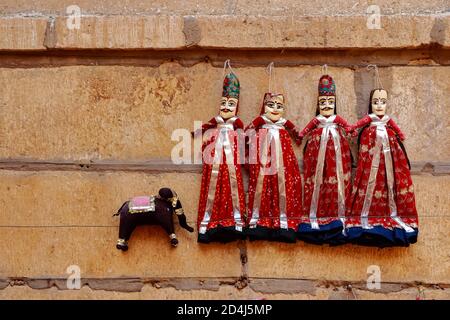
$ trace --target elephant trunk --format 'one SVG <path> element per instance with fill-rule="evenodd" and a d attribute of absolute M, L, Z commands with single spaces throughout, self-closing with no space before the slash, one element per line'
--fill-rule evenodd
<path fill-rule="evenodd" d="M 189 232 L 193 232 L 195 230 L 187 224 L 187 220 L 185 215 L 183 211 L 179 212 L 179 210 L 176 214 L 178 218 L 180 226 L 185 229 L 189 231 Z"/>

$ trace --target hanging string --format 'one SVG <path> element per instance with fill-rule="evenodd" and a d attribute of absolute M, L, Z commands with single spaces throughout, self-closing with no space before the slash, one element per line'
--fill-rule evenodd
<path fill-rule="evenodd" d="M 367 66 L 367 70 L 374 70 L 375 72 L 375 88 L 378 89 L 384 89 L 382 84 L 381 81 L 379 74 L 379 70 L 376 64 L 370 64 Z"/>
<path fill-rule="evenodd" d="M 329 65 L 326 64 L 322 65 L 322 75 L 328 75 L 328 66 Z"/>
<path fill-rule="evenodd" d="M 225 76 L 225 73 L 227 68 L 234 74 L 235 74 L 234 70 L 232 68 L 230 63 L 230 59 L 227 59 L 224 63 L 223 71 L 222 74 L 222 78 L 226 77 Z"/>
<path fill-rule="evenodd" d="M 272 93 L 272 82 L 274 75 L 274 62 L 272 62 L 267 66 L 266 71 L 268 73 L 269 77 L 269 92 Z"/>

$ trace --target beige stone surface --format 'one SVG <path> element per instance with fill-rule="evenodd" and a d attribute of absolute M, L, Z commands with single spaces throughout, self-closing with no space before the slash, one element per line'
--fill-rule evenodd
<path fill-rule="evenodd" d="M 211 0 L 174 0 L 168 1 L 156 0 L 149 3 L 138 0 L 128 0 L 125 7 L 123 1 L 117 0 L 94 1 L 88 0 L 78 0 L 77 3 L 85 14 L 162 14 L 195 15 L 199 14 L 222 15 L 250 15 L 254 14 L 281 15 L 338 15 L 365 14 L 367 7 L 374 3 L 369 0 L 355 2 L 350 0 L 339 1 L 330 5 L 329 1 L 319 0 L 312 3 L 307 0 L 273 0 L 269 2 L 264 0 L 257 0 L 249 2 L 241 1 Z M 380 0 L 376 2 L 383 14 L 389 15 L 396 14 L 432 14 L 438 12 L 445 12 L 448 8 L 448 3 L 444 0 L 433 0 L 425 2 L 419 0 L 399 1 Z M 72 5 L 74 1 L 68 0 L 3 0 L 0 6 L 0 11 L 4 14 L 11 14 L 31 11 L 46 14 L 52 13 L 63 14 L 67 6 Z"/>
<path fill-rule="evenodd" d="M 179 196 L 190 224 L 194 227 L 197 220 L 197 210 L 200 186 L 200 174 L 178 173 L 155 174 L 120 172 L 115 173 L 43 171 L 39 172 L 19 171 L 0 171 L 0 206 L 2 210 L 0 217 L 0 225 L 7 226 L 64 226 L 75 225 L 88 227 L 93 226 L 118 226 L 120 220 L 116 217 L 112 217 L 126 200 L 133 196 L 157 194 L 159 189 L 163 187 L 169 187 L 175 190 Z M 185 230 L 177 227 L 180 233 L 185 233 Z M 176 216 L 173 221 L 177 222 Z"/>
<path fill-rule="evenodd" d="M 301 243 L 293 245 L 281 244 L 269 244 L 265 242 L 248 243 L 248 272 L 250 276 L 257 277 L 335 280 L 354 281 L 367 281 L 367 271 L 369 266 L 375 265 L 380 266 L 382 281 L 395 282 L 395 281 L 408 282 L 419 281 L 429 283 L 448 283 L 450 279 L 450 258 L 445 248 L 449 247 L 448 233 L 450 229 L 449 217 L 421 217 L 420 231 L 418 243 L 406 248 L 397 248 L 381 249 L 350 245 L 335 247 L 322 246 L 322 247 Z M 268 265 L 267 261 L 272 261 Z"/>
<path fill-rule="evenodd" d="M 238 244 L 208 246 L 197 244 L 196 233 L 190 233 L 179 227 L 175 216 L 176 232 L 180 241 L 179 247 L 174 249 L 170 247 L 168 236 L 158 226 L 137 228 L 130 241 L 130 251 L 124 254 L 114 247 L 118 236 L 118 217 L 111 217 L 129 196 L 144 194 L 156 194 L 160 187 L 167 186 L 174 188 L 182 199 L 190 225 L 196 228 L 196 214 L 198 198 L 199 178 L 191 174 L 164 174 L 158 175 L 61 172 L 21 173 L 3 171 L 4 182 L 9 182 L 1 188 L 10 195 L 9 200 L 5 196 L 1 201 L 2 206 L 0 242 L 8 243 L 0 258 L 0 276 L 37 276 L 50 275 L 54 277 L 62 276 L 68 266 L 74 264 L 79 265 L 86 276 L 175 276 L 233 276 L 238 277 L 241 271 Z M 194 261 L 209 261 L 199 265 Z"/>
<path fill-rule="evenodd" d="M 422 288 L 420 292 L 418 288 L 410 288 L 399 292 L 392 293 L 386 294 L 382 294 L 374 292 L 357 290 L 356 295 L 359 299 L 366 300 L 429 300 L 450 300 L 450 289 L 432 289 Z"/>
<path fill-rule="evenodd" d="M 217 114 L 217 106 L 221 92 L 221 70 L 202 62 L 191 67 L 184 67 L 176 63 L 165 63 L 158 67 L 107 66 L 78 66 L 47 68 L 15 69 L 0 68 L 0 86 L 4 89 L 0 99 L 1 112 L 0 123 L 0 158 L 87 160 L 145 160 L 157 158 L 169 158 L 172 150 L 179 140 L 171 141 L 172 133 L 177 128 L 193 129 L 194 120 L 205 122 Z M 444 147 L 450 143 L 450 128 L 447 120 L 449 99 L 446 77 L 450 67 L 411 67 L 382 68 L 381 72 L 384 85 L 390 90 L 389 112 L 402 128 L 408 138 L 406 145 L 411 161 L 450 161 L 450 148 Z M 301 128 L 314 116 L 317 93 L 317 81 L 321 74 L 320 67 L 305 66 L 301 67 L 281 67 L 276 69 L 275 90 L 284 91 L 287 97 L 287 117 Z M 353 123 L 366 112 L 369 91 L 372 86 L 370 73 L 364 72 L 365 81 L 361 81 L 361 71 L 343 68 L 328 68 L 337 83 L 339 113 Z M 268 86 L 268 79 L 263 67 L 235 67 L 241 83 L 240 115 L 245 123 L 249 123 L 259 112 L 262 97 Z"/>
<path fill-rule="evenodd" d="M 450 299 L 450 199 L 448 195 L 450 188 L 450 115 L 449 80 L 450 17 L 448 0 L 370 1 L 338 1 L 331 5 L 329 0 L 257 0 L 253 1 L 197 0 L 152 1 L 124 0 L 3 0 L 0 4 L 0 158 L 3 168 L 0 174 L 0 299 L 339 299 Z M 419 242 L 407 248 L 380 249 L 348 245 L 337 247 L 241 241 L 228 244 L 199 245 L 196 234 L 181 229 L 174 217 L 179 246 L 172 248 L 164 231 L 158 226 L 139 227 L 133 234 L 128 253 L 115 249 L 119 220 L 113 214 L 130 196 L 156 193 L 162 186 L 170 186 L 179 194 L 190 225 L 195 227 L 201 175 L 195 166 L 176 167 L 168 165 L 173 148 L 178 142 L 171 133 L 184 127 L 187 140 L 194 146 L 189 135 L 196 120 L 205 122 L 217 114 L 223 78 L 221 63 L 230 57 L 241 82 L 240 116 L 246 125 L 260 113 L 262 95 L 269 88 L 265 65 L 273 60 L 277 63 L 272 90 L 286 93 L 288 118 L 302 129 L 315 115 L 318 79 L 322 73 L 320 64 L 327 63 L 337 85 L 337 106 L 339 114 L 352 123 L 366 114 L 373 75 L 366 70 L 366 63 L 378 63 L 383 86 L 389 91 L 388 112 L 405 133 L 408 154 L 416 169 L 413 176 L 420 227 Z M 62 290 L 71 265 L 79 265 L 84 285 L 80 290 Z M 367 268 L 372 265 L 380 266 L 382 286 L 380 291 L 366 291 Z M 75 4 L 81 8 L 81 29 L 69 30 L 67 6 Z M 379 5 L 381 16 L 381 29 L 368 29 L 368 6 Z M 303 146 L 294 148 L 301 161 Z M 154 163 L 163 163 L 157 171 Z"/>
<path fill-rule="evenodd" d="M 74 172 L 45 171 L 37 172 L 18 172 L 3 170 L 0 176 L 0 204 L 4 211 L 0 218 L 2 242 L 11 244 L 0 254 L 0 276 L 62 276 L 66 267 L 72 264 L 78 264 L 87 276 L 180 276 L 239 276 L 241 272 L 238 243 L 227 245 L 201 245 L 196 243 L 196 234 L 189 234 L 176 224 L 176 229 L 180 239 L 180 246 L 175 249 L 170 248 L 166 235 L 157 227 L 142 227 L 136 231 L 131 240 L 129 253 L 123 254 L 114 248 L 118 232 L 118 219 L 111 216 L 129 196 L 143 194 L 154 194 L 162 186 L 170 186 L 178 192 L 191 224 L 195 226 L 200 175 L 188 173 L 167 173 L 163 174 Z M 349 245 L 334 248 L 314 246 L 305 244 L 289 245 L 263 242 L 259 243 L 247 243 L 248 273 L 252 277 L 341 280 L 360 281 L 365 279 L 367 267 L 372 264 L 380 265 L 383 273 L 383 281 L 423 281 L 429 283 L 449 283 L 450 256 L 441 250 L 450 245 L 447 234 L 450 229 L 448 209 L 450 203 L 446 192 L 450 186 L 450 176 L 417 175 L 414 180 L 420 223 L 420 241 L 409 248 L 379 249 L 359 247 Z M 195 261 L 208 261 L 199 268 Z M 268 265 L 268 259 L 274 263 Z"/>
<path fill-rule="evenodd" d="M 136 229 L 129 242 L 129 249 L 126 253 L 115 248 L 119 230 L 115 227 L 56 227 L 22 228 L 17 227 L 3 228 L 0 237 L 0 241 L 7 244 L 0 255 L 0 277 L 36 277 L 65 278 L 69 275 L 65 272 L 69 266 L 76 265 L 80 267 L 82 277 L 216 277 L 239 277 L 241 272 L 240 255 L 237 242 L 226 245 L 201 245 L 196 242 L 196 234 L 180 231 L 176 232 L 180 243 L 175 249 L 170 246 L 169 239 L 162 229 L 156 226 L 144 226 Z"/>
<path fill-rule="evenodd" d="M 448 283 L 450 279 L 450 256 L 445 248 L 449 246 L 448 236 L 450 229 L 448 193 L 450 180 L 448 176 L 435 177 L 429 176 L 413 176 L 416 195 L 416 203 L 419 216 L 420 230 L 418 243 L 406 248 L 379 249 L 348 245 L 337 247 L 317 246 L 301 243 L 294 245 L 251 242 L 247 243 L 249 275 L 253 277 L 311 279 L 358 281 L 365 281 L 367 277 L 367 268 L 371 265 L 378 265 L 382 273 L 382 281 L 391 282 L 403 282 L 422 281 L 426 283 Z M 268 260 L 272 261 L 271 265 L 266 264 Z"/>
<path fill-rule="evenodd" d="M 416 207 L 419 215 L 419 219 L 423 217 L 443 217 L 449 219 L 450 215 L 449 209 L 450 207 L 450 198 L 448 195 L 448 191 L 450 188 L 450 177 L 448 176 L 412 175 L 416 200 Z"/>
<path fill-rule="evenodd" d="M 426 15 L 422 16 L 382 16 L 380 29 L 368 29 L 367 24 L 368 17 L 360 14 L 349 16 L 297 16 L 292 15 L 274 16 L 244 15 L 240 16 L 230 15 L 170 16 L 89 16 L 81 18 L 81 28 L 77 30 L 69 30 L 66 26 L 67 17 L 59 17 L 56 21 L 56 47 L 65 49 L 80 48 L 105 49 L 138 48 L 175 49 L 194 45 L 206 48 L 370 48 L 408 48 L 422 46 L 426 44 L 437 43 L 448 47 L 449 41 L 448 20 L 445 16 Z"/>
<path fill-rule="evenodd" d="M 80 29 L 71 29 L 67 28 L 67 21 L 68 17 L 59 17 L 56 19 L 54 32 L 57 40 L 53 47 L 57 48 L 72 49 L 80 49 L 84 48 L 95 49 L 121 49 L 154 48 L 162 49 L 169 48 L 181 48 L 185 46 L 185 37 L 183 33 L 183 17 L 170 15 L 164 16 L 160 15 L 148 16 L 125 16 L 122 15 L 118 16 L 92 17 L 94 16 L 82 17 L 80 20 Z"/>
<path fill-rule="evenodd" d="M 115 249 L 115 242 L 118 236 L 118 219 L 111 216 L 129 196 L 143 194 L 155 194 L 161 186 L 172 186 L 182 199 L 190 225 L 195 227 L 197 203 L 198 199 L 197 192 L 192 192 L 193 186 L 198 187 L 197 176 L 189 174 L 163 174 L 159 175 L 131 174 L 65 173 L 61 172 L 27 173 L 4 172 L 4 182 L 9 181 L 8 185 L 1 186 L 10 196 L 9 200 L 5 197 L 2 202 L 5 214 L 1 214 L 2 236 L 4 242 L 11 244 L 0 259 L 0 272 L 1 276 L 44 275 L 61 276 L 69 265 L 78 264 L 87 276 L 141 275 L 154 276 L 240 276 L 240 262 L 237 244 L 203 246 L 196 243 L 196 233 L 190 233 L 176 225 L 176 232 L 180 241 L 179 247 L 175 249 L 170 248 L 167 235 L 158 227 L 142 227 L 135 231 L 130 242 L 130 251 L 124 254 Z M 195 268 L 191 267 L 194 260 L 212 262 Z"/>
<path fill-rule="evenodd" d="M 44 43 L 46 26 L 48 19 L 44 17 L 22 18 L 24 17 L 18 17 L 0 18 L 0 51 L 5 50 L 41 50 L 45 49 Z"/>
<path fill-rule="evenodd" d="M 230 16 L 225 17 L 219 16 L 200 16 L 195 18 L 201 34 L 200 46 L 205 47 L 269 48 L 376 48 L 385 47 L 394 48 L 417 47 L 428 43 L 437 42 L 448 46 L 448 35 L 445 28 L 448 24 L 448 19 L 440 20 L 432 16 L 383 16 L 380 21 L 380 28 L 370 30 L 367 26 L 368 16 L 358 14 L 354 16 L 330 16 L 298 17 L 294 15 L 273 16 L 244 16 L 240 17 Z M 443 29 L 438 36 L 435 31 L 438 23 Z M 234 36 L 237 34 L 244 35 L 239 37 Z"/>
<path fill-rule="evenodd" d="M 259 49 L 266 48 L 270 49 L 303 48 L 315 49 L 322 48 L 333 49 L 340 48 L 416 48 L 438 44 L 445 48 L 449 48 L 450 40 L 449 15 L 442 13 L 415 15 L 382 15 L 379 28 L 368 27 L 369 15 L 360 11 L 349 14 L 339 15 L 328 15 L 323 12 L 319 15 L 300 15 L 293 13 L 281 15 L 260 15 L 256 14 L 234 15 L 214 15 L 210 14 L 194 15 L 157 14 L 145 15 L 140 13 L 102 14 L 82 14 L 79 20 L 81 25 L 76 28 L 70 27 L 75 18 L 64 12 L 49 16 L 31 16 L 19 15 L 0 16 L 0 29 L 5 35 L 0 43 L 0 50 L 42 50 L 47 48 L 68 49 L 182 49 L 192 46 L 197 46 L 202 48 Z"/>
<path fill-rule="evenodd" d="M 446 74 L 448 75 L 449 69 L 445 68 L 441 70 L 438 68 L 423 68 L 416 67 L 412 68 L 391 68 L 392 72 L 392 84 L 390 88 L 390 94 L 389 109 L 394 118 L 404 131 L 407 137 L 405 142 L 405 146 L 411 159 L 431 159 L 436 156 L 436 150 L 439 150 L 440 155 L 436 159 L 450 159 L 450 121 L 440 119 L 449 109 L 450 102 L 447 100 L 448 96 L 445 92 L 449 90 L 449 85 Z"/>
<path fill-rule="evenodd" d="M 316 294 L 262 294 L 254 291 L 247 287 L 241 290 L 239 290 L 231 286 L 222 286 L 218 291 L 198 290 L 187 290 L 183 291 L 170 288 L 158 289 L 147 285 L 139 292 L 126 293 L 97 290 L 93 290 L 85 286 L 78 290 L 59 290 L 56 288 L 38 290 L 23 286 L 8 287 L 4 290 L 0 290 L 0 300 L 17 299 L 43 299 L 47 300 L 70 299 L 113 299 L 124 300 L 128 299 L 173 300 L 210 300 L 221 299 L 232 300 L 236 299 L 245 300 L 276 300 L 280 299 L 295 300 L 328 299 L 332 300 L 373 299 L 407 300 L 415 300 L 419 297 L 426 300 L 446 300 L 450 299 L 450 289 L 441 289 L 423 288 L 423 293 L 419 294 L 419 288 L 411 288 L 405 289 L 399 292 L 387 293 L 381 293 L 359 290 L 349 291 L 342 288 L 318 288 Z"/>

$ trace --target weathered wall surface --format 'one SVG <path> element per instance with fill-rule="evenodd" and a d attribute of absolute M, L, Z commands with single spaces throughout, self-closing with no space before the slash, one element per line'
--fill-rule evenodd
<path fill-rule="evenodd" d="M 418 295 L 427 299 L 450 299 L 450 125 L 449 121 L 450 27 L 448 1 L 377 1 L 381 11 L 381 29 L 368 29 L 366 12 L 369 2 L 339 1 L 331 6 L 325 1 L 256 1 L 251 4 L 241 1 L 153 1 L 151 5 L 129 0 L 125 8 L 122 1 L 77 1 L 82 13 L 80 29 L 68 30 L 66 7 L 74 1 L 4 1 L 0 3 L 0 235 L 0 298 L 64 299 L 68 298 L 173 299 L 260 299 L 415 299 Z M 413 166 L 413 177 L 420 222 L 419 242 L 408 248 L 375 249 L 348 245 L 332 248 L 298 243 L 294 245 L 242 241 L 224 245 L 197 245 L 195 233 L 189 234 L 177 226 L 180 246 L 173 250 L 162 231 L 155 227 L 139 228 L 133 235 L 128 252 L 122 253 L 115 249 L 119 221 L 111 216 L 128 196 L 153 193 L 163 186 L 171 186 L 179 193 L 191 224 L 195 224 L 201 174 L 199 165 L 175 165 L 170 162 L 171 150 L 177 142 L 171 139 L 173 130 L 181 128 L 192 130 L 194 121 L 206 121 L 216 114 L 221 88 L 223 61 L 229 58 L 241 82 L 240 115 L 246 124 L 257 114 L 268 83 L 265 67 L 271 60 L 276 62 L 276 87 L 287 95 L 287 116 L 301 128 L 313 117 L 321 64 L 327 63 L 337 85 L 338 112 L 353 123 L 365 113 L 374 78 L 365 68 L 368 63 L 378 63 L 383 84 L 390 92 L 389 111 L 407 135 L 406 147 Z M 66 290 L 66 268 L 71 265 L 80 266 L 83 286 L 81 290 Z M 380 266 L 382 282 L 381 290 L 366 289 L 367 268 L 371 265 Z"/>

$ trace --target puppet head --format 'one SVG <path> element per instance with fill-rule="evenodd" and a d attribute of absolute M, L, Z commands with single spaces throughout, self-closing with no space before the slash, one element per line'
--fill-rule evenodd
<path fill-rule="evenodd" d="M 369 114 L 373 113 L 378 116 L 382 117 L 386 114 L 387 104 L 387 95 L 388 97 L 387 90 L 379 88 L 381 89 L 376 89 L 372 90 L 370 94 L 369 109 Z"/>
<path fill-rule="evenodd" d="M 285 99 L 283 94 L 275 93 L 265 93 L 264 97 L 263 104 L 261 111 L 261 114 L 263 114 L 269 119 L 275 122 L 282 118 L 285 110 Z"/>
<path fill-rule="evenodd" d="M 317 109 L 316 113 L 328 117 L 336 113 L 336 88 L 335 83 L 332 77 L 328 75 L 324 75 L 319 79 L 318 92 L 318 100 Z"/>
<path fill-rule="evenodd" d="M 240 89 L 240 85 L 239 81 L 237 77 L 234 73 L 231 72 L 225 76 L 223 83 L 223 89 L 221 101 L 220 106 L 220 116 L 226 120 L 232 117 L 237 115 Z"/>
<path fill-rule="evenodd" d="M 388 95 L 387 91 L 383 87 L 380 77 L 379 72 L 377 65 L 372 64 L 367 66 L 367 70 L 374 70 L 374 76 L 375 74 L 374 80 L 376 89 L 374 89 L 370 92 L 369 109 L 369 114 L 373 113 L 378 116 L 382 117 L 386 114 L 387 106 L 387 99 Z"/>

